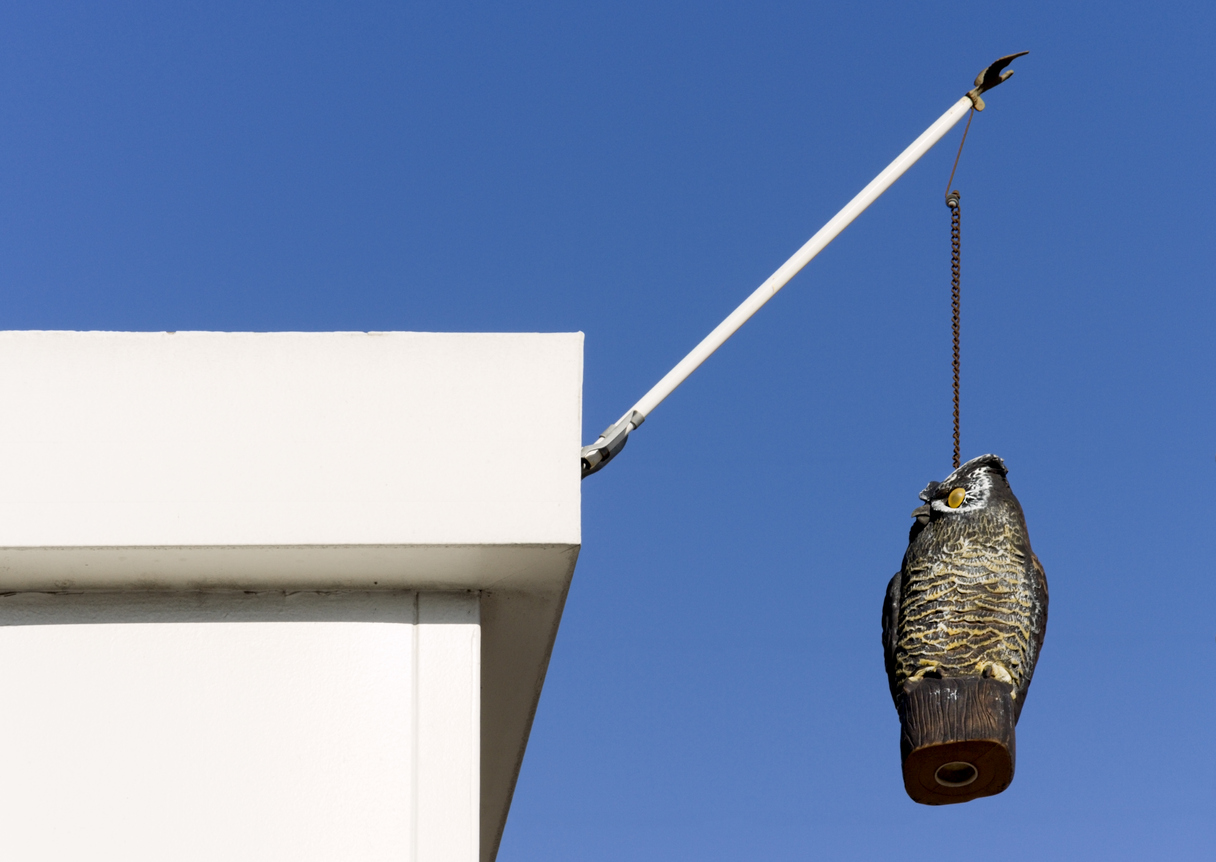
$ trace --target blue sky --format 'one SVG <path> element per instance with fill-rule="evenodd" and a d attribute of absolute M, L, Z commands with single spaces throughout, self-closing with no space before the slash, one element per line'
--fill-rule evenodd
<path fill-rule="evenodd" d="M 584 545 L 501 851 L 500 860 L 925 859 L 982 850 L 986 859 L 1210 859 L 1216 846 L 1216 596 L 1214 522 L 1216 383 L 1212 149 L 1216 126 L 1207 68 L 1216 28 L 1216 6 L 1196 3 L 507 4 L 12 3 L 0 8 L 0 326 L 11 329 L 585 331 L 585 439 L 609 424 L 969 86 L 980 68 L 1006 52 L 1031 50 L 974 122 L 956 182 L 963 196 L 963 455 L 1002 454 L 1052 587 L 1047 641 L 1018 731 L 1018 775 L 1007 793 L 961 806 L 926 808 L 907 800 L 899 778 L 898 723 L 885 686 L 878 635 L 882 589 L 899 564 L 918 490 L 950 471 L 949 215 L 941 199 L 961 127 L 921 161 L 660 408 L 614 464 L 584 483 Z"/>

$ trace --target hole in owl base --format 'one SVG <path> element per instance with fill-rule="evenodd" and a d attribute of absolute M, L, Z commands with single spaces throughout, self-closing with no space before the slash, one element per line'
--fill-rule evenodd
<path fill-rule="evenodd" d="M 937 783 L 945 787 L 961 787 L 969 785 L 977 779 L 979 774 L 975 766 L 966 762 L 954 761 L 942 765 L 935 772 L 934 777 Z"/>

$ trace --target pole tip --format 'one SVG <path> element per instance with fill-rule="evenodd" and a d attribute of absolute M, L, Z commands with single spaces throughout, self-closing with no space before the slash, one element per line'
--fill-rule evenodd
<path fill-rule="evenodd" d="M 995 61 L 979 73 L 975 80 L 975 87 L 966 94 L 971 100 L 976 111 L 984 111 L 985 104 L 980 95 L 1003 82 L 1013 75 L 1013 70 L 1002 71 L 1016 58 L 1027 55 L 1029 51 L 1024 51 L 1002 57 Z"/>

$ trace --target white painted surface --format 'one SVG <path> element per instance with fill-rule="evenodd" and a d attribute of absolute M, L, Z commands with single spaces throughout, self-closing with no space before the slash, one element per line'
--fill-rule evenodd
<path fill-rule="evenodd" d="M 0 731 L 7 744 L 0 777 L 0 829 L 4 859 L 243 860 L 431 860 L 470 862 L 478 858 L 480 649 L 477 596 L 470 594 L 363 593 L 342 595 L 186 595 L 173 600 L 147 595 L 18 596 L 0 599 L 0 689 L 6 693 Z"/>
<path fill-rule="evenodd" d="M 18 755 L 13 769 L 0 769 L 0 848 L 24 848 L 14 859 L 95 857 L 168 858 L 492 860 L 497 851 L 579 548 L 582 335 L 576 334 L 150 333 L 0 332 L 0 634 L 0 730 Z M 416 626 L 401 616 L 406 593 L 440 621 Z"/>
<path fill-rule="evenodd" d="M 478 598 L 469 594 L 422 594 L 419 601 L 421 624 L 416 631 L 414 699 L 416 721 L 414 770 L 416 834 L 414 860 L 474 860 L 478 859 L 479 803 L 481 653 Z"/>
<path fill-rule="evenodd" d="M 6 417 L 0 427 L 0 541 L 1 547 L 394 545 L 579 543 L 581 334 L 279 333 L 126 333 L 0 332 L 0 398 Z"/>
<path fill-rule="evenodd" d="M 555 589 L 572 569 L 579 544 L 408 545 L 404 546 L 307 546 L 71 547 L 0 548 L 0 590 L 92 589 L 314 589 L 411 588 L 431 590 L 490 589 L 534 591 Z"/>

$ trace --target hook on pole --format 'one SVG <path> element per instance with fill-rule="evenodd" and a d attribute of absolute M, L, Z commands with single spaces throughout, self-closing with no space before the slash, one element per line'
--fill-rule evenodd
<path fill-rule="evenodd" d="M 966 94 L 971 100 L 976 111 L 983 111 L 986 105 L 980 95 L 995 87 L 1013 75 L 1014 70 L 1002 71 L 1014 60 L 1029 53 L 1028 51 L 1024 51 L 1002 57 L 997 60 L 980 72 L 975 81 L 975 87 Z"/>

